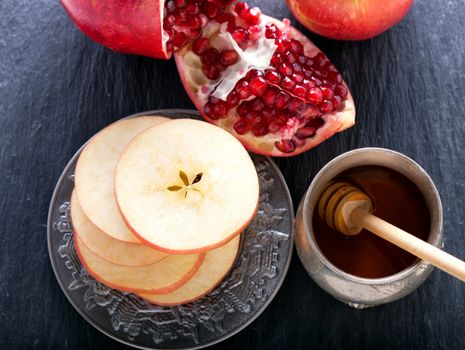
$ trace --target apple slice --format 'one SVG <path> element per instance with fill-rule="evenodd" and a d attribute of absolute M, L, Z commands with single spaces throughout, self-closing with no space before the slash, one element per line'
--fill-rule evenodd
<path fill-rule="evenodd" d="M 74 191 L 71 198 L 71 212 L 72 222 L 76 233 L 82 241 L 85 246 L 93 253 L 103 259 L 113 264 L 127 266 L 142 266 L 152 264 L 166 257 L 167 254 L 156 250 L 143 244 L 133 243 L 117 240 L 106 234 L 95 226 L 86 216 L 82 210 L 77 199 Z"/>
<path fill-rule="evenodd" d="M 191 279 L 184 285 L 170 293 L 157 295 L 153 294 L 140 293 L 139 296 L 154 304 L 161 305 L 172 306 L 187 303 L 198 299 L 207 294 L 217 286 L 224 278 L 230 270 L 236 258 L 239 249 L 240 241 L 240 236 L 236 236 L 233 240 L 222 246 L 206 253 L 205 258 L 199 269 Z"/>
<path fill-rule="evenodd" d="M 75 234 L 74 239 L 76 251 L 82 264 L 89 273 L 97 280 L 109 287 L 131 292 L 156 293 L 168 293 L 178 288 L 187 282 L 196 273 L 204 259 L 205 254 L 178 255 L 170 255 L 153 264 L 139 267 L 130 267 L 112 264 L 94 254 L 88 249 L 79 236 Z"/>
<path fill-rule="evenodd" d="M 78 160 L 75 172 L 75 190 L 80 204 L 85 214 L 90 221 L 102 231 L 116 239 L 128 242 L 140 242 L 131 232 L 124 223 L 117 208 L 114 193 L 114 174 L 119 157 L 126 146 L 134 137 L 144 130 L 155 125 L 169 120 L 168 118 L 153 116 L 147 116 L 121 120 L 112 124 L 102 130 L 93 137 L 85 147 Z"/>
<path fill-rule="evenodd" d="M 257 207 L 259 192 L 258 178 L 255 167 L 248 153 L 238 140 L 222 129 L 202 121 L 187 119 L 176 119 L 158 125 L 143 132 L 132 140 L 122 154 L 117 166 L 115 181 L 115 191 L 118 205 L 128 226 L 139 239 L 159 250 L 175 254 L 185 254 L 210 250 L 223 245 L 244 230 L 253 217 Z"/>

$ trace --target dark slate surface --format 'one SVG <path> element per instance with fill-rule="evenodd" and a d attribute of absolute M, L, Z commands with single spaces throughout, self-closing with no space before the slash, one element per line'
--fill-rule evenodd
<path fill-rule="evenodd" d="M 104 126 L 128 114 L 150 109 L 192 106 L 179 81 L 174 63 L 118 54 L 93 43 L 80 33 L 67 17 L 57 0 L 1 0 L 0 6 L 0 348 L 97 349 L 108 347 L 119 349 L 125 347 L 106 337 L 84 321 L 67 301 L 56 282 L 48 257 L 46 241 L 46 222 L 48 206 L 55 183 L 68 160 L 84 141 Z M 307 33 L 341 70 L 356 100 L 358 123 L 354 128 L 336 136 L 308 153 L 291 159 L 278 159 L 296 205 L 316 172 L 328 161 L 342 152 L 364 146 L 388 147 L 404 153 L 418 161 L 432 176 L 443 198 L 445 242 L 448 251 L 464 259 L 465 137 L 465 13 L 463 0 L 417 2 L 404 20 L 385 34 L 365 42 L 344 42 L 332 41 Z M 245 330 L 214 348 L 360 349 L 365 348 L 394 349 L 463 349 L 465 345 L 465 285 L 436 270 L 423 286 L 407 298 L 392 304 L 362 311 L 354 310 L 334 300 L 311 281 L 295 255 L 285 283 L 270 307 Z M 260 0 L 255 2 L 275 17 L 291 16 L 283 1 Z"/>

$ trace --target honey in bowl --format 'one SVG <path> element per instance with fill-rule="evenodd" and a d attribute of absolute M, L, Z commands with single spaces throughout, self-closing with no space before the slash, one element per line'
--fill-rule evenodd
<path fill-rule="evenodd" d="M 371 198 L 374 207 L 373 214 L 423 240 L 427 240 L 430 230 L 430 214 L 423 195 L 412 181 L 400 173 L 386 167 L 369 165 L 352 168 L 343 172 L 337 176 L 336 180 L 347 182 L 357 187 Z M 316 241 L 321 251 L 331 263 L 340 269 L 355 276 L 370 278 L 380 278 L 395 274 L 405 269 L 414 263 L 417 258 L 411 254 L 373 234 L 365 230 L 354 236 L 349 237 L 328 227 L 326 223 L 320 219 L 315 211 L 313 218 L 313 229 Z"/>

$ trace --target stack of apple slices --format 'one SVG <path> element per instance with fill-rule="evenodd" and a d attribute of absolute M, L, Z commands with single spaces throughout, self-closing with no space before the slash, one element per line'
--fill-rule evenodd
<path fill-rule="evenodd" d="M 75 188 L 71 200 L 71 215 L 75 233 L 74 238 L 76 250 L 85 269 L 99 281 L 110 287 L 135 293 L 154 304 L 163 305 L 176 305 L 196 300 L 211 291 L 227 274 L 233 265 L 239 250 L 240 234 L 252 219 L 257 208 L 259 192 L 258 178 L 253 162 L 244 147 L 232 136 L 222 129 L 204 122 L 187 119 L 171 119 L 155 116 L 144 116 L 119 121 L 105 128 L 92 138 L 81 153 L 75 170 Z"/>

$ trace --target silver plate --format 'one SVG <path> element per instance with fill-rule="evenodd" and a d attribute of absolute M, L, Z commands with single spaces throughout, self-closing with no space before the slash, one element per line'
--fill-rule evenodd
<path fill-rule="evenodd" d="M 267 157 L 251 155 L 259 175 L 260 187 L 259 209 L 254 219 L 246 229 L 238 258 L 232 271 L 219 286 L 206 296 L 194 302 L 176 307 L 164 307 L 152 305 L 132 294 L 110 288 L 98 282 L 85 271 L 76 255 L 72 237 L 73 227 L 70 219 L 69 204 L 71 193 L 74 187 L 74 168 L 82 147 L 72 158 L 64 170 L 55 189 L 51 202 L 48 219 L 48 245 L 51 262 L 57 279 L 64 293 L 75 308 L 90 324 L 112 338 L 128 345 L 144 349 L 192 349 L 204 347 L 222 341 L 243 329 L 259 316 L 269 304 L 281 286 L 290 264 L 294 239 L 293 226 L 294 211 L 288 188 L 279 170 L 273 161 Z M 158 110 L 136 114 L 129 117 L 145 115 L 159 115 L 175 118 L 199 118 L 198 113 L 190 110 Z"/>

